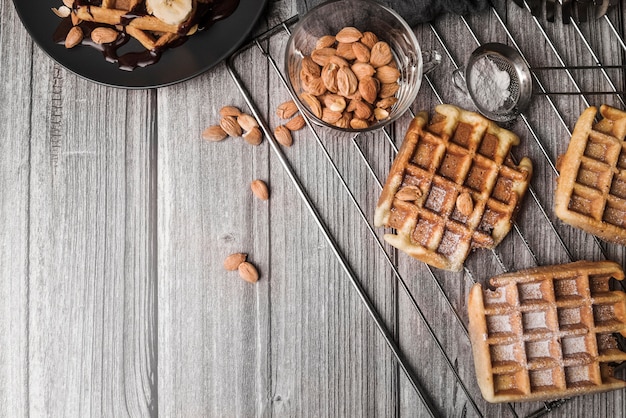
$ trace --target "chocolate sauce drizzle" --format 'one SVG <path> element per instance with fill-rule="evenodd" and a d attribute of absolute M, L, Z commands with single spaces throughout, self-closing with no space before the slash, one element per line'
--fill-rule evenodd
<path fill-rule="evenodd" d="M 118 51 L 121 47 L 127 44 L 132 37 L 123 30 L 119 32 L 118 38 L 114 42 L 107 44 L 97 44 L 91 40 L 90 34 L 96 27 L 108 27 L 117 29 L 113 26 L 99 23 L 83 21 L 78 24 L 84 35 L 81 45 L 88 46 L 101 51 L 107 62 L 117 63 L 121 70 L 131 71 L 139 67 L 144 67 L 157 63 L 165 50 L 182 45 L 189 37 L 185 35 L 194 25 L 198 24 L 198 31 L 205 30 L 218 21 L 230 16 L 237 8 L 240 0 L 217 0 L 212 3 L 198 3 L 195 12 L 184 22 L 178 28 L 179 38 L 163 46 L 150 50 L 144 49 L 139 51 L 127 52 L 120 55 Z M 61 22 L 53 34 L 53 42 L 63 44 L 73 25 L 70 17 L 65 17 Z M 144 0 L 121 18 L 120 25 L 125 28 L 135 18 L 148 15 Z M 101 6 L 103 0 L 75 0 L 73 6 L 74 11 L 80 7 L 87 7 L 89 12 L 90 6 Z"/>

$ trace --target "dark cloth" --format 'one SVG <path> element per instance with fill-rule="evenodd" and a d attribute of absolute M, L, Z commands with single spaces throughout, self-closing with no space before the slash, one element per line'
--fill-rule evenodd
<path fill-rule="evenodd" d="M 461 15 L 465 15 L 479 12 L 486 9 L 491 4 L 506 0 L 405 0 L 377 0 L 381 3 L 390 7 L 400 14 L 411 26 L 433 20 L 436 17 L 443 13 L 452 13 Z M 297 10 L 301 15 L 307 10 L 327 0 L 307 0 L 303 2 L 298 2 L 299 8 L 304 10 Z"/>

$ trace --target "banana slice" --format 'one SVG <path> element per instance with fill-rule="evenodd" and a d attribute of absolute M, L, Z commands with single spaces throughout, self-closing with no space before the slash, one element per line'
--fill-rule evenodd
<path fill-rule="evenodd" d="M 193 8 L 193 4 L 192 0 L 146 0 L 146 8 L 149 13 L 168 24 L 174 25 L 178 25 L 184 22 L 189 16 Z"/>

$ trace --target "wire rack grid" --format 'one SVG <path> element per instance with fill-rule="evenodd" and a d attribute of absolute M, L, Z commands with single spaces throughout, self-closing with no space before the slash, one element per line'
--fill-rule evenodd
<path fill-rule="evenodd" d="M 402 346 L 402 337 L 407 331 L 394 315 L 381 315 L 375 300 L 369 299 L 373 289 L 363 284 L 373 271 L 384 269 L 386 277 L 392 278 L 390 295 L 403 299 L 410 312 L 404 314 L 416 317 L 415 333 L 427 335 L 446 369 L 444 373 L 458 385 L 464 404 L 463 410 L 472 416 L 541 416 L 569 402 L 563 400 L 529 405 L 513 404 L 495 406 L 485 403 L 476 388 L 471 364 L 458 366 L 459 351 L 469 347 L 464 299 L 470 286 L 497 274 L 520 268 L 586 259 L 611 259 L 625 266 L 626 253 L 623 247 L 604 243 L 593 237 L 559 224 L 552 212 L 552 196 L 548 193 L 557 178 L 556 159 L 566 149 L 571 127 L 584 107 L 604 103 L 625 109 L 626 49 L 623 24 L 624 11 L 620 5 L 597 21 L 578 24 L 572 20 L 569 25 L 545 22 L 524 10 L 510 5 L 501 10 L 494 8 L 482 15 L 467 17 L 447 17 L 415 29 L 422 46 L 440 51 L 445 60 L 432 74 L 424 77 L 422 89 L 411 112 L 393 126 L 374 133 L 353 135 L 344 140 L 307 122 L 308 130 L 299 141 L 309 141 L 306 156 L 282 148 L 274 138 L 269 119 L 260 112 L 259 104 L 265 100 L 250 93 L 252 81 L 241 76 L 240 57 L 249 54 L 260 54 L 265 59 L 272 78 L 285 97 L 290 94 L 283 68 L 283 48 L 292 27 L 298 20 L 297 15 L 260 35 L 233 55 L 228 63 L 229 71 L 265 134 L 274 153 L 318 227 L 388 346 L 399 367 L 420 403 L 419 409 L 432 416 L 448 415 L 451 411 L 435 395 L 436 388 L 426 387 L 414 361 L 415 347 Z M 529 109 L 508 127 L 522 137 L 522 143 L 512 154 L 530 156 L 536 169 L 523 206 L 510 234 L 496 249 L 471 254 L 462 273 L 442 272 L 400 254 L 382 241 L 383 231 L 373 227 L 373 207 L 409 121 L 417 109 L 429 109 L 436 103 L 451 103 L 472 109 L 469 98 L 451 86 L 450 77 L 475 48 L 486 42 L 505 42 L 517 49 L 532 70 L 534 98 Z M 301 168 L 312 158 L 322 159 L 320 163 L 334 178 L 350 213 L 339 215 L 352 220 L 349 227 L 334 225 L 338 210 L 330 210 L 328 198 L 313 196 L 315 175 Z M 354 235 L 362 238 L 357 245 L 365 247 L 378 260 L 355 262 L 342 231 L 352 227 Z M 428 298 L 415 283 L 427 283 L 434 289 L 447 323 L 422 309 Z M 605 403 L 620 403 L 609 395 L 596 395 Z M 447 40 L 457 39 L 462 31 L 465 41 L 461 43 Z M 456 332 L 441 332 L 451 324 Z M 537 48 L 537 39 L 543 39 L 542 48 Z"/>

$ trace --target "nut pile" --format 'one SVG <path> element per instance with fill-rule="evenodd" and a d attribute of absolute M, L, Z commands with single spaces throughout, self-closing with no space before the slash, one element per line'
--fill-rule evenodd
<path fill-rule="evenodd" d="M 207 140 L 215 142 L 220 141 L 229 136 L 234 137 L 241 137 L 252 145 L 258 145 L 262 142 L 263 136 L 256 119 L 252 116 L 243 112 L 235 106 L 223 106 L 220 110 L 221 119 L 219 125 L 211 125 L 202 132 L 202 137 Z"/>
<path fill-rule="evenodd" d="M 395 96 L 399 88 L 398 82 L 400 75 L 389 44 L 379 39 L 373 32 L 362 32 L 353 27 L 344 27 L 335 36 L 327 35 L 319 38 L 313 51 L 301 60 L 300 78 L 303 92 L 299 97 L 315 116 L 327 123 L 341 128 L 364 129 L 377 122 L 388 118 L 392 107 L 398 100 Z"/>
<path fill-rule="evenodd" d="M 249 283 L 253 283 L 257 282 L 259 278 L 259 274 L 255 266 L 246 260 L 248 255 L 244 253 L 234 253 L 225 258 L 223 263 L 224 269 L 228 271 L 233 271 L 237 270 L 241 278 Z"/>

